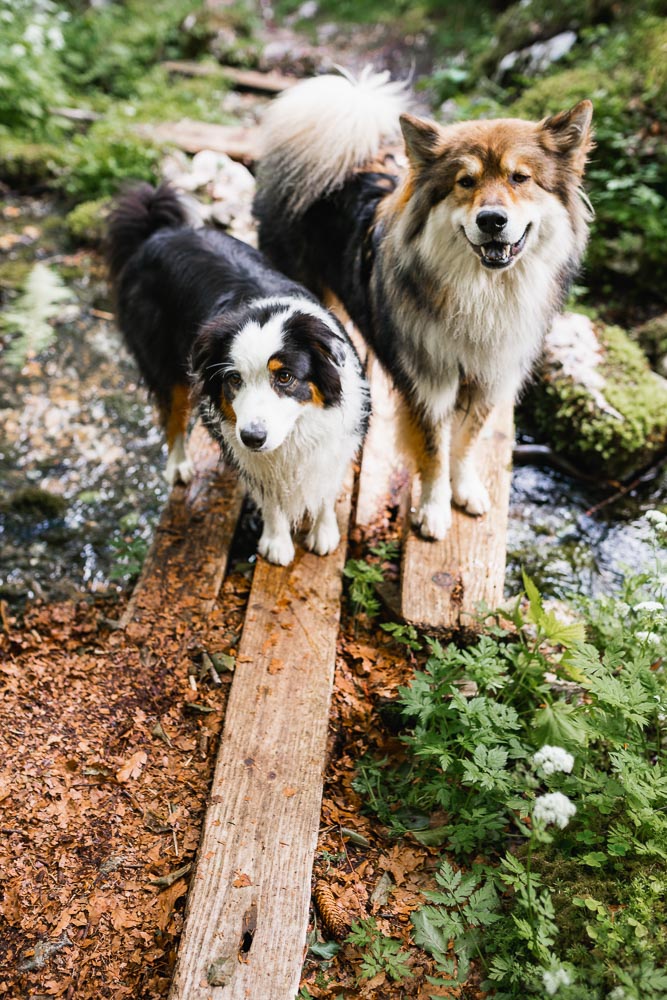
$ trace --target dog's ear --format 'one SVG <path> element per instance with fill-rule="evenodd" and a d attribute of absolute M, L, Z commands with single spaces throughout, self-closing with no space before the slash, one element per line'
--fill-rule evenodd
<path fill-rule="evenodd" d="M 289 318 L 286 324 L 286 331 L 295 347 L 307 353 L 310 361 L 311 379 L 319 391 L 325 406 L 334 406 L 340 404 L 342 391 L 340 366 L 343 364 L 345 356 L 344 343 L 335 330 L 333 319 L 331 326 L 315 316 L 305 313 L 298 313 Z"/>
<path fill-rule="evenodd" d="M 221 384 L 221 372 L 229 358 L 229 348 L 233 338 L 239 327 L 239 316 L 233 312 L 215 318 L 206 323 L 199 329 L 190 354 L 189 368 L 191 381 L 195 392 L 199 397 L 206 395 L 216 398 Z"/>
<path fill-rule="evenodd" d="M 570 109 L 547 118 L 540 123 L 540 128 L 544 143 L 549 150 L 567 156 L 577 168 L 583 171 L 587 155 L 593 146 L 591 130 L 591 123 L 593 111 L 593 106 L 590 100 L 583 100 Z"/>
<path fill-rule="evenodd" d="M 408 114 L 402 114 L 400 118 L 400 124 L 409 161 L 415 167 L 422 167 L 437 157 L 440 134 L 437 126 L 433 123 Z"/>

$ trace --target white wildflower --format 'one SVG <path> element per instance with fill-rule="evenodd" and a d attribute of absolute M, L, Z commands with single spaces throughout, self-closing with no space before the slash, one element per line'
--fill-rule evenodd
<path fill-rule="evenodd" d="M 64 37 L 60 28 L 56 26 L 52 26 L 47 31 L 47 38 L 51 47 L 56 51 L 59 51 L 63 49 L 65 45 Z"/>
<path fill-rule="evenodd" d="M 624 987 L 619 985 L 615 987 L 611 990 L 607 996 L 607 1000 L 625 1000 L 626 994 Z"/>
<path fill-rule="evenodd" d="M 27 51 L 26 47 L 19 43 L 14 43 L 10 48 L 10 52 L 14 57 L 20 58 L 26 55 Z"/>
<path fill-rule="evenodd" d="M 657 633 L 653 632 L 645 631 L 637 631 L 635 634 L 637 639 L 638 639 L 642 642 L 654 645 L 660 644 L 660 637 Z"/>
<path fill-rule="evenodd" d="M 654 509 L 655 510 L 650 510 L 645 514 L 646 520 L 657 527 L 664 528 L 667 524 L 667 515 L 661 511 Z"/>
<path fill-rule="evenodd" d="M 549 996 L 555 995 L 561 986 L 569 986 L 571 983 L 571 978 L 569 974 L 563 967 L 550 970 L 543 971 L 543 984 Z"/>
<path fill-rule="evenodd" d="M 656 612 L 664 610 L 664 606 L 661 602 L 651 601 L 644 601 L 635 605 L 632 609 L 636 612 Z"/>
<path fill-rule="evenodd" d="M 26 27 L 23 35 L 23 39 L 32 46 L 36 53 L 40 53 L 44 50 L 44 31 L 41 25 L 35 22 L 33 22 Z"/>
<path fill-rule="evenodd" d="M 562 748 L 555 746 L 546 745 L 533 755 L 533 760 L 535 767 L 540 769 L 544 775 L 548 775 L 558 772 L 571 773 L 574 762 L 574 757 Z"/>
<path fill-rule="evenodd" d="M 538 796 L 535 801 L 533 811 L 533 819 L 538 822 L 542 822 L 547 826 L 553 824 L 557 825 L 560 829 L 564 829 L 576 812 L 576 807 L 568 797 L 559 791 Z"/>

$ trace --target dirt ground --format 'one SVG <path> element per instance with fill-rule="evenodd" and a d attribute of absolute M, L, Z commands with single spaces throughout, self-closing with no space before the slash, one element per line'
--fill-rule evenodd
<path fill-rule="evenodd" d="M 237 561 L 223 585 L 215 611 L 186 625 L 162 611 L 158 629 L 117 628 L 126 598 L 30 605 L 21 618 L 3 605 L 0 656 L 2 682 L 0 802 L 0 997 L 133 998 L 144 1000 L 167 996 L 174 967 L 192 862 L 196 851 L 232 673 L 223 670 L 216 684 L 200 663 L 202 650 L 235 655 L 250 585 L 251 567 Z M 423 889 L 433 888 L 434 855 L 416 843 L 391 841 L 364 810 L 352 783 L 359 758 L 370 749 L 400 759 L 401 743 L 383 723 L 384 709 L 413 669 L 404 651 L 371 624 L 344 610 L 330 723 L 329 758 L 313 884 L 331 890 L 330 905 L 311 910 L 310 943 L 341 940 L 352 922 L 374 914 L 380 930 L 410 947 L 409 913 L 423 901 Z M 303 984 L 312 998 L 369 997 L 389 1000 L 440 995 L 438 987 L 424 982 L 433 972 L 431 960 L 417 948 L 410 951 L 411 977 L 395 984 L 383 973 L 360 980 L 361 952 L 345 943 L 332 961 L 311 954 L 304 965 Z"/>

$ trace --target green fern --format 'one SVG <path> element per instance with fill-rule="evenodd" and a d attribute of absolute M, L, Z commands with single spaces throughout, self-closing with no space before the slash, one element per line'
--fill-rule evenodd
<path fill-rule="evenodd" d="M 55 336 L 55 332 L 52 320 L 57 317 L 63 303 L 72 299 L 72 292 L 63 283 L 59 276 L 45 264 L 38 262 L 33 267 L 26 280 L 23 292 L 15 304 L 13 309 L 5 311 L 0 318 L 3 327 L 9 332 L 16 334 L 5 354 L 6 363 L 20 369 L 28 357 L 39 353 L 49 346 Z"/>

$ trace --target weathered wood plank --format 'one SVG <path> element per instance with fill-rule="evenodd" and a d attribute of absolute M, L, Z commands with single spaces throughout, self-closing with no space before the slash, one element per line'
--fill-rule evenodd
<path fill-rule="evenodd" d="M 257 158 L 257 130 L 251 127 L 235 126 L 224 126 L 187 119 L 181 121 L 139 125 L 136 129 L 140 134 L 155 142 L 169 144 L 181 149 L 185 152 L 193 154 L 206 149 L 225 154 L 235 160 L 250 164 Z"/>
<path fill-rule="evenodd" d="M 506 545 L 513 436 L 513 409 L 507 405 L 491 415 L 479 443 L 479 467 L 483 472 L 491 500 L 491 510 L 483 518 L 474 518 L 454 508 L 452 526 L 446 539 L 441 542 L 424 541 L 408 526 L 404 542 L 401 581 L 401 606 L 404 619 L 418 624 L 454 629 L 473 626 L 476 606 L 482 601 L 493 607 L 502 600 L 506 558 Z M 418 485 L 416 480 L 413 484 L 412 506 L 416 506 Z"/>
<path fill-rule="evenodd" d="M 226 569 L 229 550 L 241 507 L 243 492 L 234 472 L 224 469 L 221 463 L 219 449 L 201 425 L 197 423 L 190 438 L 188 451 L 195 468 L 195 477 L 187 487 L 175 486 L 163 512 L 139 580 L 121 621 L 121 627 L 174 616 L 184 620 L 197 613 L 207 613 L 214 605 Z"/>
<path fill-rule="evenodd" d="M 167 60 L 160 65 L 168 72 L 191 77 L 216 77 L 229 80 L 237 89 L 270 94 L 277 94 L 291 87 L 297 82 L 297 78 L 288 76 L 276 71 L 263 72 L 224 65 L 219 65 L 180 60 Z"/>
<path fill-rule="evenodd" d="M 170 1000 L 295 1000 L 305 948 L 312 865 L 319 823 L 330 696 L 332 685 L 351 492 L 349 484 L 337 507 L 342 540 L 336 552 L 324 558 L 298 550 L 294 564 L 284 568 L 257 563 L 196 867 Z"/>
<path fill-rule="evenodd" d="M 370 355 L 368 365 L 368 374 L 371 387 L 372 414 L 368 432 L 363 448 L 355 520 L 357 526 L 366 527 L 374 522 L 385 505 L 388 496 L 400 494 L 407 475 L 406 462 L 396 447 L 397 431 L 396 408 L 398 397 L 392 388 L 390 380 L 374 357 Z"/>

